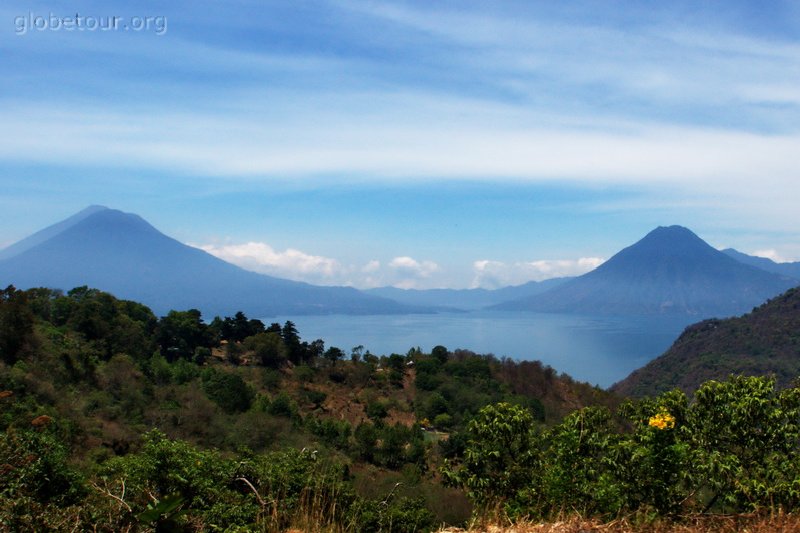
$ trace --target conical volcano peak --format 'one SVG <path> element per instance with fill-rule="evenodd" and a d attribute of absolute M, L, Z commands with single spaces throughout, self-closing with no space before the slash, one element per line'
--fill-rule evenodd
<path fill-rule="evenodd" d="M 122 222 L 143 224 L 149 226 L 151 225 L 140 216 L 132 213 L 123 212 L 121 210 L 106 208 L 97 210 L 84 219 L 91 222 L 103 221 L 104 222 Z"/>
<path fill-rule="evenodd" d="M 83 239 L 90 240 L 101 239 L 105 236 L 123 237 L 127 240 L 132 241 L 139 238 L 155 238 L 160 240 L 168 239 L 144 219 L 138 215 L 114 209 L 103 208 L 87 216 L 74 225 L 70 231 L 74 233 L 80 233 Z"/>
<path fill-rule="evenodd" d="M 794 285 L 796 281 L 743 264 L 718 251 L 687 228 L 675 225 L 658 227 L 630 246 L 620 251 L 594 270 L 542 294 L 500 305 L 500 309 L 557 312 L 603 313 L 629 315 L 672 313 L 707 316 L 728 316 L 743 312 Z"/>
<path fill-rule="evenodd" d="M 111 209 L 106 206 L 101 205 L 97 204 L 92 204 L 80 212 L 79 214 L 93 214 L 100 211 L 108 210 Z"/>
<path fill-rule="evenodd" d="M 66 219 L 50 226 L 0 251 L 0 261 L 9 258 L 24 252 L 77 225 L 86 219 L 98 213 L 109 210 L 107 207 L 99 205 L 91 205 L 86 208 Z"/>
<path fill-rule="evenodd" d="M 672 256 L 679 257 L 698 254 L 705 255 L 717 252 L 714 248 L 686 227 L 675 225 L 670 226 L 660 226 L 650 232 L 641 239 L 618 254 L 618 257 L 611 259 L 630 258 L 638 258 L 642 256 L 656 256 L 662 258 Z"/>
<path fill-rule="evenodd" d="M 672 225 L 668 226 L 659 226 L 647 234 L 646 237 L 671 238 L 676 238 L 680 237 L 687 238 L 699 238 L 696 234 L 686 227 L 678 225 Z"/>
<path fill-rule="evenodd" d="M 708 246 L 702 239 L 689 229 L 683 226 L 675 225 L 669 226 L 660 226 L 651 231 L 640 240 L 639 243 L 654 242 L 670 245 L 682 243 L 689 243 L 700 244 Z"/>
<path fill-rule="evenodd" d="M 351 287 L 320 287 L 251 272 L 217 258 L 199 249 L 188 246 L 160 232 L 139 215 L 99 206 L 91 206 L 66 220 L 49 227 L 11 247 L 5 259 L 0 258 L 0 279 L 19 288 L 50 287 L 65 290 L 84 285 L 110 292 L 119 297 L 144 303 L 160 314 L 173 309 L 198 309 L 209 315 L 231 314 L 238 310 L 256 316 L 311 314 L 400 314 L 424 310 L 362 293 Z"/>

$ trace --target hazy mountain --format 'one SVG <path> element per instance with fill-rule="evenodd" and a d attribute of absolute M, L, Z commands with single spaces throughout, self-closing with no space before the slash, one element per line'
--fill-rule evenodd
<path fill-rule="evenodd" d="M 791 277 L 796 279 L 800 279 L 800 262 L 794 262 L 778 263 L 770 259 L 766 258 L 748 255 L 731 248 L 722 250 L 723 253 L 743 263 L 759 268 L 762 270 L 785 276 Z"/>
<path fill-rule="evenodd" d="M 774 375 L 781 386 L 787 386 L 800 375 L 800 289 L 791 289 L 744 316 L 722 320 L 712 319 L 688 327 L 667 352 L 611 387 L 612 391 L 625 395 L 637 396 L 654 395 L 677 387 L 691 393 L 703 382 L 710 379 L 722 380 L 733 374 L 758 375 Z"/>
<path fill-rule="evenodd" d="M 230 314 L 240 310 L 253 317 L 264 317 L 279 314 L 378 314 L 420 311 L 387 299 L 365 294 L 351 288 L 339 287 L 320 287 L 250 272 L 165 236 L 137 215 L 104 208 L 93 207 L 11 246 L 9 256 L 0 262 L 0 285 L 13 284 L 19 288 L 43 286 L 68 290 L 76 286 L 86 285 L 113 293 L 119 297 L 140 301 L 162 314 L 171 309 L 199 308 L 205 315 Z"/>
<path fill-rule="evenodd" d="M 0 251 L 0 261 L 19 254 L 33 247 L 46 241 L 78 223 L 89 216 L 100 211 L 108 209 L 103 206 L 93 205 L 68 218 L 61 222 L 50 226 L 31 235 L 1 250 Z"/>
<path fill-rule="evenodd" d="M 502 302 L 542 293 L 567 281 L 572 278 L 555 278 L 539 282 L 533 281 L 521 285 L 505 287 L 497 289 L 430 289 L 426 290 L 410 289 L 401 289 L 393 287 L 383 287 L 366 290 L 367 293 L 388 298 L 408 305 L 425 306 L 441 310 L 476 310 L 495 305 Z"/>
<path fill-rule="evenodd" d="M 695 315 L 699 317 L 730 316 L 742 313 L 797 284 L 798 280 L 775 274 L 744 264 L 713 248 L 689 230 L 680 226 L 658 227 L 633 245 L 622 250 L 593 271 L 573 279 L 544 293 L 500 304 L 495 309 L 547 312 L 568 312 L 594 314 L 649 314 L 672 313 Z"/>

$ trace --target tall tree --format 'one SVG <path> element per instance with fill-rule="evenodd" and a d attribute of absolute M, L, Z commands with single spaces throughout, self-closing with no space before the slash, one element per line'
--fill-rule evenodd
<path fill-rule="evenodd" d="M 282 329 L 281 334 L 285 345 L 288 350 L 289 359 L 295 364 L 301 364 L 306 358 L 305 350 L 301 344 L 299 333 L 294 323 L 290 321 L 286 321 Z"/>
<path fill-rule="evenodd" d="M 0 358 L 8 364 L 12 364 L 16 362 L 22 349 L 33 335 L 34 316 L 29 306 L 25 293 L 16 289 L 12 284 L 0 292 Z"/>

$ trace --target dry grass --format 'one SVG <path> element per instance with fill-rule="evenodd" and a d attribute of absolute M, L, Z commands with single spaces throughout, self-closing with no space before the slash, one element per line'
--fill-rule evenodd
<path fill-rule="evenodd" d="M 800 532 L 800 516 L 796 515 L 777 514 L 770 516 L 738 515 L 730 516 L 706 516 L 686 517 L 679 522 L 658 522 L 647 524 L 633 524 L 627 520 L 623 519 L 605 523 L 577 518 L 547 523 L 520 523 L 510 526 L 489 525 L 485 526 L 474 526 L 467 530 L 456 528 L 441 529 L 439 533 L 779 533 Z"/>

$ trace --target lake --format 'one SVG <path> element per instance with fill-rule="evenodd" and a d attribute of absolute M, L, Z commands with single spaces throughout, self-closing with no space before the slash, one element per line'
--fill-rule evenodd
<path fill-rule="evenodd" d="M 601 316 L 476 311 L 468 313 L 352 316 L 348 315 L 286 316 L 262 320 L 266 323 L 293 321 L 303 340 L 324 339 L 326 347 L 337 346 L 349 354 L 352 347 L 361 345 L 375 355 L 404 354 L 411 348 L 418 347 L 427 352 L 440 343 L 452 351 L 459 348 L 522 360 L 538 360 L 577 379 L 606 388 L 664 352 L 688 325 L 699 320 L 695 317 L 640 316 L 632 317 Z"/>

